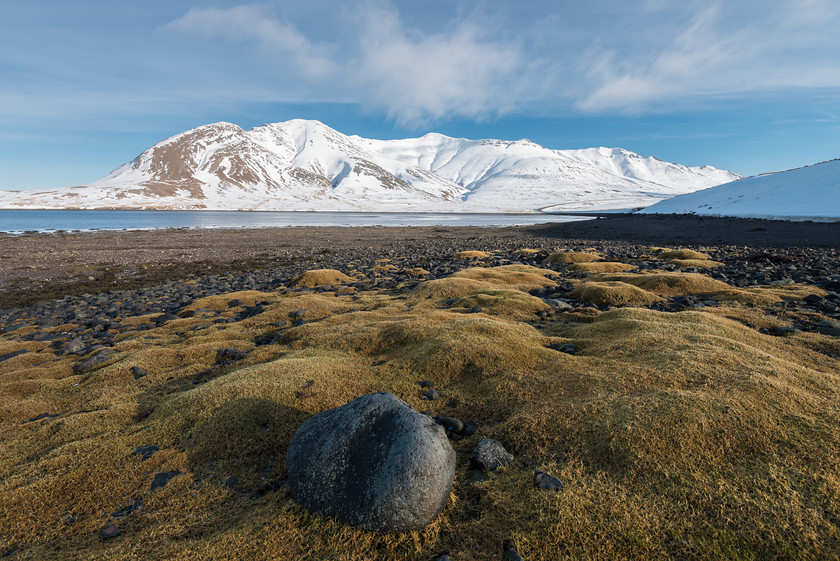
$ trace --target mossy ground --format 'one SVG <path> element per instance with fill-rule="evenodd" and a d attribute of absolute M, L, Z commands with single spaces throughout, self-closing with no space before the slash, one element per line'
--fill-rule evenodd
<path fill-rule="evenodd" d="M 819 291 L 812 287 L 738 289 L 701 275 L 666 273 L 594 275 L 576 286 L 629 288 L 655 299 L 685 294 L 711 294 L 721 303 L 706 310 L 668 313 L 628 306 L 601 312 L 587 308 L 544 318 L 545 303 L 526 292 L 564 281 L 557 271 L 520 266 L 465 269 L 447 278 L 423 282 L 411 291 L 389 290 L 233 293 L 194 302 L 189 308 L 209 310 L 153 328 L 117 334 L 113 359 L 97 370 L 77 375 L 72 367 L 85 358 L 60 355 L 47 343 L 18 341 L 19 333 L 0 336 L 0 354 L 24 348 L 31 352 L 0 362 L 0 551 L 13 559 L 430 559 L 444 550 L 456 561 L 500 558 L 502 541 L 511 540 L 525 559 L 837 559 L 840 542 L 840 363 L 823 350 L 840 347 L 832 337 L 807 332 L 783 340 L 756 331 L 787 322 L 771 305 Z M 391 535 L 369 534 L 307 513 L 271 482 L 285 477 L 285 451 L 297 427 L 311 415 L 374 391 L 392 391 L 418 410 L 429 409 L 478 424 L 478 434 L 453 444 L 459 456 L 451 501 L 426 531 Z M 516 457 L 514 464 L 479 483 L 468 483 L 468 453 L 483 436 L 500 440 Z M 533 469 L 548 471 L 566 484 L 557 494 L 533 488 Z M 241 320 L 227 302 L 266 303 L 261 314 Z M 433 402 L 420 400 L 419 380 L 430 379 L 443 397 Z M 220 348 L 234 348 L 249 353 L 234 364 L 216 364 Z M 180 471 L 164 488 L 150 491 L 156 473 Z M 295 310 L 306 310 L 303 325 L 276 327 Z M 119 537 L 103 542 L 98 532 L 111 521 L 121 528 Z M 160 447 L 147 461 L 131 453 L 144 444 Z M 138 498 L 143 507 L 121 518 L 112 514 Z M 564 341 L 576 344 L 575 356 L 548 348 Z M 343 278 L 318 274 L 314 285 L 339 284 Z M 279 331 L 283 341 L 259 346 L 254 342 Z M 130 367 L 139 366 L 150 374 L 135 380 Z M 122 320 L 130 326 L 149 322 L 145 317 Z M 47 412 L 55 417 L 27 422 Z"/>

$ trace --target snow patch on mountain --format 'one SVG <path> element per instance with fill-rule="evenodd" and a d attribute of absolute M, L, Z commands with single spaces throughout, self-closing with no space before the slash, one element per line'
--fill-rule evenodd
<path fill-rule="evenodd" d="M 745 178 L 736 181 L 668 199 L 639 211 L 648 214 L 680 214 L 687 213 L 703 215 L 770 219 L 824 221 L 840 221 L 840 160 L 832 160 L 797 169 Z"/>
<path fill-rule="evenodd" d="M 244 130 L 234 124 L 222 122 L 201 126 L 164 140 L 100 180 L 86 186 L 38 192 L 0 192 L 0 208 L 131 208 L 154 209 L 392 211 L 464 212 L 521 212 L 591 210 L 642 207 L 669 197 L 737 179 L 737 174 L 708 166 L 692 167 L 673 164 L 618 148 L 594 148 L 582 150 L 551 150 L 526 140 L 470 140 L 431 133 L 419 138 L 399 140 L 375 140 L 345 135 L 317 121 L 293 120 Z"/>

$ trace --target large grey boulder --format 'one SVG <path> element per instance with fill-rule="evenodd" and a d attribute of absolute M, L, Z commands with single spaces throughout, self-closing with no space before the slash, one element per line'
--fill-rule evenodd
<path fill-rule="evenodd" d="M 304 422 L 294 436 L 286 455 L 290 493 L 296 501 L 310 511 L 324 516 L 335 517 L 347 523 L 367 530 L 387 532 L 405 531 L 422 529 L 432 522 L 448 500 L 455 473 L 455 453 L 446 436 L 444 429 L 427 416 L 418 413 L 393 394 L 383 392 L 360 397 L 340 407 L 322 412 Z"/>

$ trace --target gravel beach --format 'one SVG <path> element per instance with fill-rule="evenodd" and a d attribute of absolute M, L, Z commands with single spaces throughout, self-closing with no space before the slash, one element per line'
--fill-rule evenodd
<path fill-rule="evenodd" d="M 838 272 L 836 257 L 840 242 L 840 223 L 792 222 L 686 216 L 643 216 L 615 215 L 584 221 L 517 227 L 300 227 L 252 229 L 172 229 L 137 231 L 105 231 L 85 233 L 46 233 L 0 236 L 0 309 L 32 304 L 36 301 L 142 287 L 173 280 L 231 273 L 235 275 L 259 271 L 263 282 L 246 283 L 260 285 L 279 276 L 289 277 L 316 266 L 338 268 L 353 260 L 369 261 L 397 256 L 414 260 L 419 267 L 440 265 L 457 251 L 468 250 L 512 252 L 525 247 L 546 251 L 570 244 L 581 246 L 595 243 L 627 250 L 634 244 L 677 246 L 713 246 L 739 248 L 738 254 L 750 254 L 750 248 L 778 249 L 808 261 L 808 267 Z"/>
<path fill-rule="evenodd" d="M 641 216 L 613 215 L 587 221 L 516 227 L 302 227 L 251 229 L 179 229 L 41 234 L 0 237 L 0 311 L 6 319 L 36 324 L 61 322 L 61 315 L 79 312 L 91 320 L 119 313 L 174 313 L 196 298 L 240 290 L 270 290 L 311 268 L 374 269 L 378 260 L 399 258 L 407 268 L 420 267 L 430 272 L 427 278 L 442 278 L 466 265 L 454 257 L 457 252 L 472 250 L 494 253 L 487 266 L 516 262 L 540 266 L 546 255 L 559 248 L 579 249 L 594 248 L 611 259 L 641 259 L 650 246 L 701 248 L 725 266 L 703 273 L 738 286 L 791 282 L 816 285 L 831 291 L 840 291 L 840 224 L 678 216 Z M 380 289 L 419 281 L 394 275 L 365 280 Z M 47 306 L 53 312 L 45 313 L 42 305 L 63 298 L 63 303 Z M 538 251 L 527 257 L 519 253 L 523 247 Z M 825 313 L 836 313 L 829 301 Z"/>

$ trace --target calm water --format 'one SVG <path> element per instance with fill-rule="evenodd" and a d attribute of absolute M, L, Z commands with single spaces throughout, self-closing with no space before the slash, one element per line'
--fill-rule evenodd
<path fill-rule="evenodd" d="M 210 211 L 126 211 L 0 210 L 0 232 L 19 233 L 29 231 L 74 231 L 173 228 L 245 228 L 305 226 L 505 226 L 538 224 L 549 222 L 562 222 L 588 219 L 582 217 L 547 214 L 456 214 L 434 213 L 343 213 L 321 212 L 232 212 Z"/>

